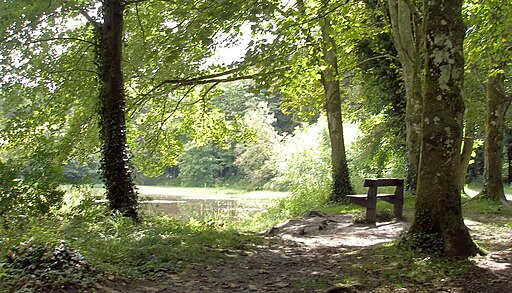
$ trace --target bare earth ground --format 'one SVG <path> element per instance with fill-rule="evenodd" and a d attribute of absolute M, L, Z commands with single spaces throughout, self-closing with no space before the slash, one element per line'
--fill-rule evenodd
<path fill-rule="evenodd" d="M 392 241 L 406 228 L 407 222 L 383 222 L 373 226 L 362 224 L 354 224 L 351 214 L 322 214 L 315 211 L 306 216 L 285 222 L 273 228 L 265 234 L 264 244 L 252 247 L 244 247 L 239 250 L 224 251 L 225 257 L 213 265 L 190 264 L 187 270 L 178 274 L 169 274 L 162 278 L 137 282 L 114 282 L 108 292 L 148 293 L 195 292 L 354 292 L 512 292 L 512 234 L 510 228 L 490 230 L 485 224 L 473 221 L 466 222 L 471 231 L 473 237 L 488 248 L 490 253 L 486 256 L 478 256 L 470 260 L 473 264 L 470 271 L 461 277 L 437 280 L 425 280 L 418 276 L 414 279 L 422 280 L 412 285 L 410 281 L 402 286 L 389 282 L 387 275 L 378 269 L 395 265 L 382 253 L 378 254 L 379 244 Z"/>

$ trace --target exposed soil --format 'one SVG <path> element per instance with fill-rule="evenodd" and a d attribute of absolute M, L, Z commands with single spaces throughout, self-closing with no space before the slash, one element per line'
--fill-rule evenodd
<path fill-rule="evenodd" d="M 401 275 L 392 277 L 384 273 L 384 269 L 394 265 L 391 257 L 379 252 L 380 244 L 392 241 L 407 227 L 407 223 L 395 221 L 377 223 L 377 225 L 355 224 L 352 215 L 342 214 L 331 214 L 327 215 L 311 211 L 307 216 L 291 220 L 276 226 L 262 235 L 265 239 L 262 245 L 227 251 L 223 251 L 224 257 L 213 265 L 190 264 L 185 271 L 177 274 L 169 274 L 162 278 L 135 282 L 127 282 L 117 281 L 104 291 L 113 292 L 144 293 L 199 292 L 373 292 L 512 292 L 512 234 L 510 228 L 490 230 L 485 224 L 473 221 L 466 222 L 475 239 L 486 245 L 490 252 L 487 256 L 478 256 L 471 259 L 469 271 L 453 278 L 426 280 L 420 276 L 417 283 L 411 283 L 411 276 L 403 276 L 404 283 L 399 282 Z"/>

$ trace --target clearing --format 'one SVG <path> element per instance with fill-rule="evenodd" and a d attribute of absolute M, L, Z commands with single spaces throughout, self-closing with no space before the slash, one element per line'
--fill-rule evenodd
<path fill-rule="evenodd" d="M 213 264 L 187 264 L 184 272 L 163 274 L 150 280 L 133 281 L 118 279 L 107 285 L 106 292 L 147 293 L 239 292 L 416 292 L 512 292 L 512 227 L 508 225 L 498 228 L 487 223 L 510 223 L 510 219 L 504 216 L 486 216 L 479 219 L 466 221 L 475 240 L 490 253 L 486 256 L 477 256 L 468 261 L 446 260 L 424 257 L 420 257 L 386 244 L 396 239 L 408 224 L 404 222 L 379 222 L 375 225 L 355 224 L 351 214 L 325 214 L 311 211 L 306 216 L 279 224 L 262 234 L 263 242 L 258 245 L 240 247 L 236 250 L 222 251 L 224 256 Z"/>

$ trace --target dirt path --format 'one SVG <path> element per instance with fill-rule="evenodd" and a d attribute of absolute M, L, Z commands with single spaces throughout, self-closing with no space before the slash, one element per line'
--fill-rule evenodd
<path fill-rule="evenodd" d="M 215 264 L 210 266 L 191 264 L 185 272 L 178 274 L 171 274 L 161 279 L 133 284 L 118 284 L 113 292 L 143 293 L 200 292 L 282 292 L 286 293 L 303 292 L 501 292 L 512 292 L 512 235 L 509 228 L 502 231 L 489 231 L 482 223 L 474 222 L 468 223 L 474 237 L 479 241 L 492 243 L 490 255 L 477 257 L 472 260 L 472 269 L 462 278 L 431 280 L 424 280 L 417 276 L 418 284 L 410 285 L 411 276 L 403 276 L 405 286 L 400 286 L 400 281 L 391 281 L 382 268 L 395 265 L 392 258 L 377 252 L 381 243 L 393 241 L 408 224 L 401 222 L 391 222 L 379 223 L 375 226 L 360 224 L 354 224 L 351 215 L 326 215 L 314 212 L 302 218 L 291 220 L 275 227 L 266 233 L 263 245 L 236 250 L 224 251 L 225 257 Z"/>

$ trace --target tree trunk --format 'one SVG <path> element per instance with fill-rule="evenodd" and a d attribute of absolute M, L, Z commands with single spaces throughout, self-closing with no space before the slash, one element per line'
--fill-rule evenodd
<path fill-rule="evenodd" d="M 408 189 L 414 192 L 416 190 L 420 153 L 420 140 L 421 118 L 423 103 L 421 73 L 421 59 L 419 47 L 420 45 L 419 26 L 420 20 L 414 17 L 408 4 L 402 0 L 389 0 L 389 8 L 393 39 L 402 67 L 402 74 L 406 95 L 406 113 L 405 117 L 406 127 L 407 163 L 406 185 Z"/>
<path fill-rule="evenodd" d="M 353 189 L 350 180 L 346 157 L 343 133 L 341 106 L 340 81 L 339 83 L 335 41 L 329 33 L 331 29 L 331 25 L 329 16 L 325 16 L 321 22 L 323 60 L 325 63 L 326 68 L 322 73 L 322 83 L 324 88 L 325 98 L 325 107 L 327 115 L 329 134 L 331 145 L 332 174 L 333 180 L 333 185 L 330 200 L 334 202 L 342 202 L 347 194 L 353 194 Z M 327 1 L 324 0 L 322 4 L 327 5 Z"/>
<path fill-rule="evenodd" d="M 462 97 L 462 90 L 464 78 L 464 63 L 462 47 L 465 30 L 461 15 L 462 0 L 424 0 L 425 34 L 425 81 L 424 110 L 421 135 L 421 151 L 417 191 L 416 209 L 414 219 L 408 234 L 413 247 L 449 257 L 466 257 L 477 254 L 478 250 L 463 222 L 459 189 L 459 171 L 464 105 Z"/>
<path fill-rule="evenodd" d="M 508 172 L 507 177 L 507 184 L 510 185 L 512 184 L 512 128 L 507 128 L 507 153 L 507 168 Z"/>
<path fill-rule="evenodd" d="M 128 157 L 128 151 L 126 141 L 125 108 L 125 100 L 122 67 L 122 45 L 124 0 L 103 0 L 103 23 L 100 28 L 99 43 L 100 47 L 99 60 L 101 88 L 100 99 L 100 121 L 102 145 L 102 174 L 111 211 L 119 211 L 122 215 L 138 220 L 137 195 L 133 182 Z"/>
<path fill-rule="evenodd" d="M 486 113 L 486 126 L 484 170 L 484 189 L 480 195 L 494 201 L 505 201 L 502 178 L 503 148 L 503 140 L 505 128 L 505 115 L 511 100 L 505 95 L 504 86 L 504 76 L 501 72 L 488 77 L 486 101 L 487 106 Z"/>
<path fill-rule="evenodd" d="M 461 154 L 459 169 L 459 191 L 464 193 L 464 188 L 466 176 L 469 166 L 469 162 L 470 162 L 474 144 L 475 139 L 474 138 L 475 131 L 475 127 L 474 123 L 470 123 L 468 122 L 465 129 L 464 134 L 463 144 Z"/>

